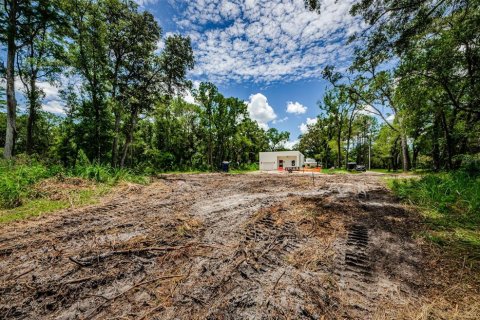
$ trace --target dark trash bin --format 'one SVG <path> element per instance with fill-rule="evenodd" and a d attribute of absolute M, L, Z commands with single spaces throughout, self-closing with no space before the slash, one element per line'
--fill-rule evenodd
<path fill-rule="evenodd" d="M 221 166 L 221 170 L 224 172 L 228 172 L 229 170 L 229 162 L 227 161 L 223 161 L 225 162 L 222 162 Z"/>

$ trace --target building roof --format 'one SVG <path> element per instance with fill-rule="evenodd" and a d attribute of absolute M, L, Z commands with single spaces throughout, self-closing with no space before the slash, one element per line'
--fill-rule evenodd
<path fill-rule="evenodd" d="M 270 151 L 268 152 L 260 152 L 260 154 L 269 154 L 286 155 L 284 156 L 293 155 L 299 155 L 297 154 L 304 155 L 299 151 Z"/>

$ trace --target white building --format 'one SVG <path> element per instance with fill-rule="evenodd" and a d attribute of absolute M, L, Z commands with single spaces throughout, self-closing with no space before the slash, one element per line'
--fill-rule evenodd
<path fill-rule="evenodd" d="M 298 151 L 278 151 L 276 152 L 260 152 L 259 157 L 260 170 L 265 171 L 280 170 L 290 168 L 302 168 L 304 163 L 304 155 Z"/>
<path fill-rule="evenodd" d="M 318 163 L 317 162 L 316 160 L 311 158 L 307 158 L 304 163 L 305 167 L 314 168 L 316 168 Z"/>

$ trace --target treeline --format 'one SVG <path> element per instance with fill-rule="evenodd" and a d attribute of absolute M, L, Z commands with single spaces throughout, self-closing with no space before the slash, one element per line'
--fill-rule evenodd
<path fill-rule="evenodd" d="M 310 155 L 339 167 L 349 161 L 365 162 L 365 149 L 372 147 L 374 165 L 394 168 L 400 165 L 404 171 L 413 168 L 424 168 L 437 170 L 457 168 L 473 159 L 479 159 L 480 141 L 480 1 L 449 0 L 445 1 L 403 1 L 383 0 L 379 1 L 361 0 L 352 7 L 351 14 L 361 17 L 367 27 L 349 40 L 357 45 L 353 61 L 347 71 L 340 73 L 330 66 L 325 68 L 323 76 L 332 84 L 320 107 L 325 111 L 300 141 L 300 148 Z M 379 129 L 366 128 L 367 123 L 375 123 L 372 119 L 364 120 L 367 113 L 382 121 Z M 317 1 L 306 1 L 313 10 L 322 10 Z M 352 151 L 350 143 L 352 136 L 357 140 Z"/>
<path fill-rule="evenodd" d="M 224 97 L 212 83 L 202 83 L 196 90 L 185 76 L 194 66 L 194 58 L 189 38 L 178 35 L 168 36 L 162 43 L 161 28 L 151 14 L 141 10 L 133 0 L 1 0 L 0 39 L 7 53 L 2 73 L 6 80 L 6 95 L 0 101 L 7 109 L 0 116 L 1 134 L 0 142 L 4 147 L 4 158 L 9 159 L 21 153 L 69 166 L 74 166 L 78 158 L 86 156 L 90 161 L 115 167 L 141 167 L 146 170 L 170 170 L 191 168 L 216 170 L 223 160 L 233 161 L 236 165 L 247 165 L 256 161 L 259 152 L 268 148 L 272 139 L 279 137 L 279 132 L 269 135 L 250 119 L 244 102 L 237 99 Z M 65 105 L 66 116 L 57 116 L 42 110 L 45 96 L 45 82 L 62 89 L 59 97 Z M 193 91 L 196 103 L 187 103 L 182 97 L 189 91 Z"/>

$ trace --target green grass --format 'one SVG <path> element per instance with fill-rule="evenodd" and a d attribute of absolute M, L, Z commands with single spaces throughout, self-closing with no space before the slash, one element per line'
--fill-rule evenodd
<path fill-rule="evenodd" d="M 458 171 L 449 173 L 427 174 L 418 179 L 394 179 L 388 180 L 388 184 L 396 195 L 405 202 L 419 206 L 429 229 L 424 236 L 429 240 L 442 246 L 448 246 L 459 250 L 480 260 L 480 176 L 469 174 L 463 171 Z"/>
<path fill-rule="evenodd" d="M 361 172 L 353 171 L 349 171 L 345 169 L 323 169 L 322 168 L 321 173 L 330 174 L 357 174 Z"/>
<path fill-rule="evenodd" d="M 0 163 L 0 208 L 13 208 L 22 204 L 24 198 L 28 197 L 30 188 L 31 186 L 39 181 L 50 177 L 60 172 L 61 168 L 57 166 L 45 166 L 38 163 L 29 163 L 15 164 L 12 162 L 5 162 Z"/>
<path fill-rule="evenodd" d="M 254 164 L 247 165 L 243 165 L 238 168 L 236 168 L 230 169 L 229 173 L 232 174 L 240 174 L 257 171 L 259 170 L 259 166 L 258 163 L 254 163 Z"/>
<path fill-rule="evenodd" d="M 70 200 L 63 199 L 61 200 L 53 200 L 46 198 L 33 199 L 20 206 L 13 209 L 8 209 L 0 210 L 0 224 L 42 215 L 63 209 L 87 205 L 97 203 L 101 197 L 108 193 L 111 189 L 111 187 L 105 184 L 101 184 L 91 189 L 74 191 L 69 195 L 71 196 Z"/>
<path fill-rule="evenodd" d="M 390 171 L 387 169 L 371 169 L 367 171 L 370 171 L 380 173 L 390 174 L 395 173 L 400 173 L 403 171 L 399 170 L 390 170 Z"/>
<path fill-rule="evenodd" d="M 74 168 L 66 168 L 56 165 L 47 165 L 37 161 L 26 158 L 22 158 L 16 161 L 0 161 L 0 223 L 8 222 L 42 214 L 73 206 L 79 206 L 91 203 L 107 192 L 113 186 L 122 181 L 144 184 L 149 183 L 149 178 L 131 170 L 114 168 L 107 166 L 89 163 L 85 161 Z M 62 181 L 66 178 L 80 178 L 91 182 L 87 189 L 74 187 L 67 191 L 69 199 L 53 200 L 40 194 L 35 187 L 37 183 L 50 178 L 57 181 Z"/>
<path fill-rule="evenodd" d="M 367 170 L 370 171 L 379 173 L 390 174 L 400 174 L 404 173 L 403 170 L 399 169 L 400 170 L 392 170 L 388 171 L 388 169 L 370 169 L 372 170 Z M 413 175 L 422 175 L 428 173 L 429 173 L 429 171 L 421 169 L 415 169 L 417 170 L 413 170 L 405 172 L 406 174 Z"/>

